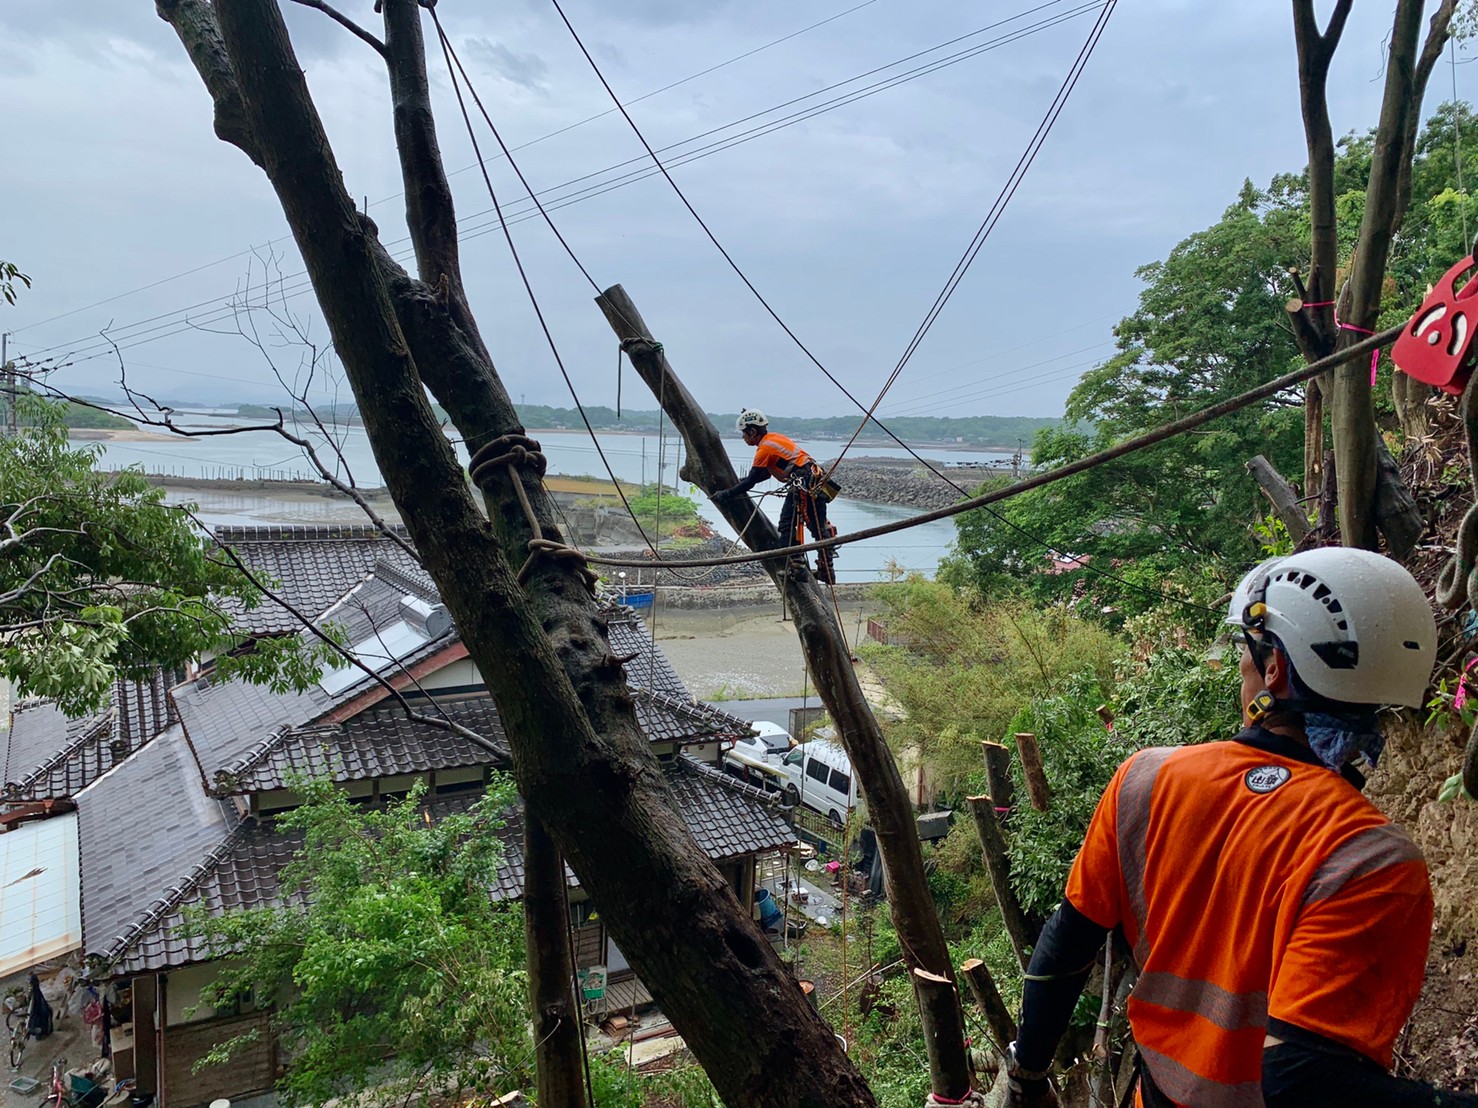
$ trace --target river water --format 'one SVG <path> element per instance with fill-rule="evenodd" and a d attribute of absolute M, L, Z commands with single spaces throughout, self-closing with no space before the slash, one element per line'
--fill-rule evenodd
<path fill-rule="evenodd" d="M 298 449 L 269 430 L 156 442 L 104 442 L 101 464 L 105 469 L 137 465 L 149 472 L 186 478 L 312 480 L 317 475 Z M 607 469 L 621 480 L 646 484 L 661 479 L 666 487 L 696 498 L 702 516 L 722 535 L 734 535 L 706 498 L 677 477 L 682 444 L 676 436 L 599 433 L 599 452 L 586 433 L 550 431 L 537 434 L 553 474 L 607 478 Z M 836 565 L 840 582 L 871 582 L 886 578 L 890 565 L 932 576 L 956 537 L 953 523 L 947 519 L 841 548 Z M 357 507 L 339 499 L 273 496 L 269 493 L 210 493 L 190 496 L 200 504 L 202 518 L 212 524 L 305 523 L 339 522 L 356 519 Z M 844 534 L 917 515 L 917 509 L 852 500 L 844 495 L 830 506 L 829 517 Z M 368 488 L 383 485 L 363 428 L 348 427 L 336 429 L 344 462 L 357 485 Z M 919 452 L 939 467 L 1010 459 L 997 451 L 938 449 Z M 747 472 L 753 453 L 737 438 L 726 446 L 739 474 Z M 903 458 L 908 454 L 899 447 L 869 446 L 852 450 L 854 456 Z M 219 429 L 229 422 L 208 417 L 186 417 L 196 429 Z M 835 456 L 840 444 L 822 443 L 815 452 L 821 459 Z M 777 517 L 781 498 L 772 495 L 762 502 L 770 517 Z M 772 481 L 756 491 L 778 487 Z"/>

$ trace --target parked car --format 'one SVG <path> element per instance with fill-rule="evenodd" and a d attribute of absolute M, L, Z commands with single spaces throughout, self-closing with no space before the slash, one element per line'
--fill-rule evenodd
<path fill-rule="evenodd" d="M 847 753 L 839 743 L 831 739 L 818 737 L 807 743 L 799 745 L 781 758 L 780 768 L 785 779 L 783 789 L 792 805 L 799 804 L 823 814 L 836 826 L 843 826 L 858 801 L 858 790 Z"/>

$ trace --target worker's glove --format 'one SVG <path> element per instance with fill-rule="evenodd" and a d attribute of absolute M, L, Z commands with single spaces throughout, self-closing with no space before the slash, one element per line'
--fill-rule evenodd
<path fill-rule="evenodd" d="M 1007 1093 L 1005 1103 L 1008 1108 L 1058 1108 L 1058 1099 L 1049 1082 L 1045 1071 L 1027 1071 L 1020 1066 L 1016 1058 L 1016 1044 L 1012 1042 L 1006 1052 Z"/>
<path fill-rule="evenodd" d="M 711 500 L 714 504 L 719 505 L 725 504 L 733 499 L 735 495 L 734 491 L 730 489 L 720 489 L 712 494 Z"/>

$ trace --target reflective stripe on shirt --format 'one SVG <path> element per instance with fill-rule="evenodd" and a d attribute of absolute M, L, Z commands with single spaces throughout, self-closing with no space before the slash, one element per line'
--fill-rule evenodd
<path fill-rule="evenodd" d="M 1362 830 L 1335 849 L 1318 868 L 1305 890 L 1303 901 L 1305 907 L 1334 895 L 1350 881 L 1389 866 L 1424 859 L 1421 851 L 1403 830 L 1391 823 Z"/>

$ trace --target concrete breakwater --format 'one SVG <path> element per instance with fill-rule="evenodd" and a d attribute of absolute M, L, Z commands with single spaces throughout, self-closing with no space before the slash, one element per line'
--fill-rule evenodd
<path fill-rule="evenodd" d="M 863 501 L 929 510 L 954 504 L 963 497 L 954 487 L 912 459 L 863 458 L 845 458 L 833 474 L 842 487 L 841 496 Z M 1021 471 L 1006 462 L 1001 466 L 935 466 L 953 483 L 971 494 L 987 478 L 1012 475 Z M 832 463 L 828 461 L 824 465 L 829 469 Z"/>

